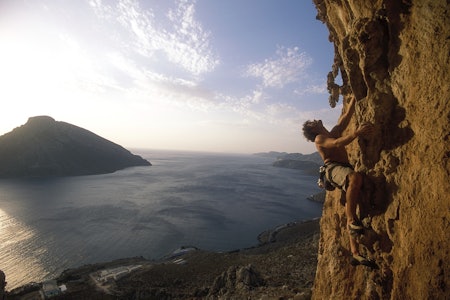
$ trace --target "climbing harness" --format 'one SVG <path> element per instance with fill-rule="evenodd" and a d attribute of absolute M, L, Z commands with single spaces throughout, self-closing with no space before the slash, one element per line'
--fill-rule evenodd
<path fill-rule="evenodd" d="M 333 191 L 335 188 L 331 181 L 328 180 L 327 175 L 327 164 L 324 165 L 319 167 L 319 178 L 317 182 L 318 186 L 327 190 L 328 191 Z"/>
<path fill-rule="evenodd" d="M 342 189 L 342 186 L 334 182 L 333 182 L 332 178 L 331 173 L 334 168 L 338 166 L 347 167 L 353 169 L 353 168 L 350 164 L 346 163 L 334 162 L 327 162 L 327 163 L 320 167 L 319 170 L 319 178 L 317 183 L 320 188 L 324 188 L 328 191 L 333 191 L 336 187 Z"/>

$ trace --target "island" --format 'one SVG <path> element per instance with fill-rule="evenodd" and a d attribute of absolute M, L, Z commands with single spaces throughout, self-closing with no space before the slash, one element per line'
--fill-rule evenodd
<path fill-rule="evenodd" d="M 27 123 L 14 129 L 10 132 L 0 136 L 0 178 L 23 177 L 45 177 L 89 175 L 111 173 L 128 167 L 139 166 L 151 166 L 150 162 L 120 146 L 87 130 L 65 122 L 57 121 L 48 116 L 36 116 L 28 119 Z"/>
<path fill-rule="evenodd" d="M 276 160 L 271 164 L 275 167 L 294 169 L 305 171 L 304 172 L 309 175 L 318 175 L 319 171 L 319 167 L 323 164 L 322 159 L 317 151 L 311 154 L 291 153 L 271 151 L 267 152 L 255 153 L 254 155 L 262 157 L 271 158 Z"/>

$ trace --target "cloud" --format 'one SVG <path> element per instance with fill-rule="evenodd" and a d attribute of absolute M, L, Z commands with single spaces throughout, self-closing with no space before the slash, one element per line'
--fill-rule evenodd
<path fill-rule="evenodd" d="M 246 95 L 240 97 L 236 96 L 228 95 L 217 92 L 215 95 L 215 100 L 218 108 L 233 112 L 250 119 L 255 120 L 261 120 L 265 117 L 260 112 L 262 108 L 265 104 L 264 103 L 267 96 L 262 90 L 255 90 L 250 92 Z"/>
<path fill-rule="evenodd" d="M 248 65 L 243 75 L 246 77 L 253 77 L 261 80 L 261 84 L 259 84 L 246 96 L 228 102 L 233 103 L 234 111 L 251 118 L 256 121 L 265 122 L 269 124 L 280 125 L 284 127 L 297 129 L 299 123 L 307 120 L 316 118 L 324 113 L 320 111 L 306 111 L 300 108 L 295 104 L 299 96 L 318 94 L 327 94 L 325 83 L 320 84 L 316 84 L 317 80 L 315 79 L 307 72 L 312 63 L 312 59 L 304 52 L 300 52 L 298 47 L 289 48 L 283 47 L 278 47 L 275 56 L 260 63 Z M 294 89 L 288 88 L 289 83 Z"/>
<path fill-rule="evenodd" d="M 126 93 L 125 97 L 143 105 L 158 102 L 166 105 L 187 108 L 202 111 L 215 111 L 222 110 L 235 113 L 250 120 L 274 123 L 283 120 L 294 119 L 296 115 L 296 108 L 283 104 L 266 105 L 272 98 L 266 88 L 282 88 L 291 83 L 301 84 L 300 80 L 306 77 L 306 71 L 312 62 L 311 58 L 297 48 L 278 47 L 274 56 L 262 62 L 247 66 L 244 76 L 259 78 L 263 83 L 242 96 L 232 95 L 212 90 L 205 86 L 198 76 L 213 71 L 220 62 L 210 44 L 211 33 L 203 29 L 195 16 L 195 0 L 178 0 L 168 5 L 165 14 L 147 7 L 143 9 L 137 0 L 117 0 L 113 3 L 99 0 L 89 0 L 90 5 L 98 18 L 106 22 L 107 27 L 115 29 L 110 35 L 114 42 L 112 50 L 104 55 L 105 70 L 112 78 L 114 83 L 122 84 L 122 92 Z M 161 57 L 189 73 L 179 73 L 172 67 L 161 67 Z M 316 86 L 312 91 L 319 90 Z M 286 111 L 281 113 L 282 107 Z"/>
<path fill-rule="evenodd" d="M 244 96 L 238 97 L 220 94 L 215 95 L 221 109 L 231 111 L 241 116 L 246 120 L 245 124 L 247 125 L 259 123 L 269 125 L 280 126 L 291 132 L 298 131 L 300 125 L 307 120 L 314 119 L 322 119 L 325 125 L 331 128 L 335 125 L 340 115 L 342 106 L 336 107 L 335 109 L 327 108 L 312 110 L 308 110 L 300 109 L 293 104 L 269 101 L 271 96 L 262 90 L 255 90 Z"/>
<path fill-rule="evenodd" d="M 195 0 L 191 4 L 189 0 L 180 0 L 176 9 L 169 11 L 168 16 L 174 29 L 172 34 L 169 34 L 169 48 L 166 49 L 170 60 L 180 64 L 195 74 L 212 71 L 220 62 L 213 53 L 209 44 L 210 33 L 204 31 L 200 23 L 195 20 Z"/>
<path fill-rule="evenodd" d="M 118 0 L 115 5 L 109 5 L 99 0 L 90 0 L 89 4 L 100 19 L 113 23 L 117 26 L 112 38 L 126 50 L 135 52 L 150 60 L 155 58 L 157 54 L 162 53 L 168 62 L 172 63 L 196 76 L 212 71 L 219 63 L 219 59 L 210 46 L 210 33 L 204 30 L 201 25 L 195 18 L 195 1 L 185 0 L 179 0 L 175 2 L 175 8 L 169 10 L 163 19 L 157 18 L 155 13 L 150 8 L 142 9 L 137 0 Z"/>
<path fill-rule="evenodd" d="M 119 0 L 113 1 L 89 0 L 89 4 L 97 20 L 96 24 L 101 28 L 106 36 L 107 42 L 103 49 L 107 51 L 96 58 L 97 68 L 98 73 L 110 77 L 112 82 L 119 87 L 114 90 L 122 92 L 121 98 L 125 98 L 140 106 L 150 106 L 156 103 L 168 106 L 206 111 L 212 109 L 215 104 L 215 93 L 202 85 L 199 75 L 213 71 L 219 62 L 210 45 L 210 33 L 205 31 L 195 17 L 195 1 L 187 0 L 181 0 L 166 2 L 155 11 L 150 7 L 142 7 L 143 3 L 135 0 Z M 103 81 L 99 81 L 99 90 L 104 90 Z"/>
<path fill-rule="evenodd" d="M 269 115 L 278 119 L 292 115 L 292 113 L 296 111 L 296 108 L 290 105 L 283 103 L 275 103 L 267 106 L 266 110 L 268 114 Z"/>
<path fill-rule="evenodd" d="M 244 76 L 247 77 L 253 77 L 261 79 L 264 87 L 282 88 L 286 85 L 297 81 L 305 76 L 305 71 L 312 64 L 312 60 L 305 52 L 299 52 L 299 48 L 297 47 L 292 48 L 278 47 L 275 58 L 271 59 L 267 59 L 263 62 L 254 64 L 247 66 Z"/>
<path fill-rule="evenodd" d="M 326 86 L 325 82 L 322 84 L 310 85 L 304 88 L 294 90 L 294 93 L 297 95 L 304 96 L 302 95 L 320 94 L 324 94 L 328 95 L 327 87 Z"/>

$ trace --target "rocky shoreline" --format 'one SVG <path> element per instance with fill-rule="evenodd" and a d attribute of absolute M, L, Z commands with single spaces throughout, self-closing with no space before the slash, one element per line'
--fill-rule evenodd
<path fill-rule="evenodd" d="M 309 299 L 316 271 L 319 234 L 319 219 L 307 221 L 292 222 L 264 232 L 258 236 L 259 246 L 222 253 L 204 251 L 191 246 L 182 248 L 160 261 L 150 261 L 140 257 L 119 260 L 111 262 L 88 265 L 79 268 L 66 270 L 55 280 L 55 285 L 64 286 L 64 291 L 55 296 L 51 299 Z M 32 299 L 43 294 L 41 285 L 17 288 L 9 293 L 8 299 Z M 109 279 L 96 280 L 101 274 L 112 274 Z M 126 272 L 127 267 L 132 271 Z"/>

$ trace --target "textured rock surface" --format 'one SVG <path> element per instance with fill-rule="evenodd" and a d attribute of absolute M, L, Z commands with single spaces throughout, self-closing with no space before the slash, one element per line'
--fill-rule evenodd
<path fill-rule="evenodd" d="M 30 117 L 27 123 L 0 137 L 0 177 L 35 177 L 58 176 L 88 175 L 93 174 L 110 173 L 130 166 L 149 166 L 149 162 L 139 156 L 134 155 L 124 148 L 89 131 L 64 122 L 58 122 L 47 116 Z"/>
<path fill-rule="evenodd" d="M 378 0 L 365 1 L 355 0 L 314 0 L 319 13 L 317 17 L 326 24 L 330 32 L 330 40 L 335 44 L 335 61 L 328 78 L 331 106 L 335 105 L 339 95 L 346 97 L 353 94 L 358 100 L 355 113 L 350 129 L 366 121 L 374 124 L 375 132 L 372 137 L 360 138 L 348 147 L 351 160 L 358 170 L 366 173 L 365 188 L 360 214 L 372 228 L 360 241 L 362 252 L 376 261 L 380 269 L 372 271 L 364 266 L 352 267 L 349 263 L 350 256 L 344 209 L 339 200 L 341 196 L 340 191 L 329 192 L 325 201 L 321 226 L 318 266 L 314 286 L 313 299 L 446 299 L 450 294 L 449 242 L 450 238 L 450 163 L 449 159 L 450 99 L 449 67 L 450 43 L 450 3 L 445 0 L 406 0 L 400 1 Z M 339 71 L 342 76 L 342 86 L 337 85 L 334 80 Z"/>

